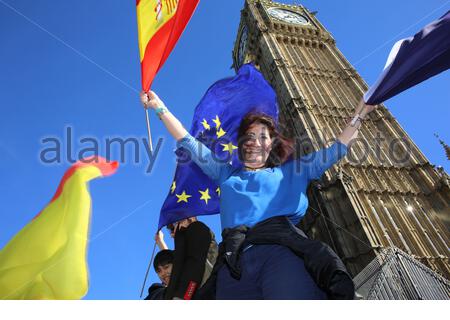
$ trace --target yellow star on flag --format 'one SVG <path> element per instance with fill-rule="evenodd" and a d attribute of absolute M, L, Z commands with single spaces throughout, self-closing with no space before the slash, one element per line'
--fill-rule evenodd
<path fill-rule="evenodd" d="M 173 194 L 176 188 L 176 181 L 173 181 L 171 188 L 171 193 Z"/>
<path fill-rule="evenodd" d="M 208 204 L 208 200 L 212 198 L 210 197 L 209 192 L 209 188 L 208 188 L 204 191 L 199 190 L 199 191 L 202 196 L 201 195 L 200 200 L 204 200 L 206 203 L 207 204 Z"/>
<path fill-rule="evenodd" d="M 201 123 L 206 130 L 210 130 L 210 126 L 207 121 L 208 120 L 204 119 L 203 120 Z"/>
<path fill-rule="evenodd" d="M 216 191 L 220 197 L 221 192 L 220 187 L 217 187 Z"/>
<path fill-rule="evenodd" d="M 220 128 L 220 130 L 216 132 L 217 137 L 220 138 L 226 134 L 226 132 L 222 129 L 224 128 Z"/>
<path fill-rule="evenodd" d="M 217 114 L 216 117 L 216 118 L 212 120 L 216 125 L 216 128 L 220 128 L 221 124 L 220 120 Z"/>
<path fill-rule="evenodd" d="M 177 203 L 181 202 L 183 201 L 187 203 L 188 202 L 188 198 L 193 196 L 186 194 L 186 193 L 183 189 L 183 193 L 180 195 L 176 194 L 177 198 L 178 198 Z"/>
<path fill-rule="evenodd" d="M 232 142 L 227 143 L 229 144 L 220 144 L 224 147 L 222 151 L 228 151 L 230 155 L 234 152 L 232 151 L 239 148 L 237 147 L 236 146 L 232 144 Z"/>

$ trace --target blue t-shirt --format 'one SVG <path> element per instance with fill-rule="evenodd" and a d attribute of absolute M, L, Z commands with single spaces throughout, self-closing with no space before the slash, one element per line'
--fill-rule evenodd
<path fill-rule="evenodd" d="M 193 161 L 200 167 L 205 174 L 218 183 L 221 191 L 220 202 L 220 212 L 222 229 L 235 227 L 239 225 L 253 226 L 259 222 L 275 216 L 287 216 L 294 224 L 298 223 L 305 214 L 308 204 L 306 193 L 307 186 L 311 180 L 319 179 L 326 170 L 347 154 L 347 146 L 339 141 L 334 142 L 330 147 L 321 149 L 298 159 L 291 160 L 277 167 L 264 169 L 256 171 L 249 171 L 234 168 L 228 163 L 221 163 L 213 158 L 210 150 L 190 135 L 188 133 L 183 139 L 179 141 L 179 145 L 189 150 Z"/>

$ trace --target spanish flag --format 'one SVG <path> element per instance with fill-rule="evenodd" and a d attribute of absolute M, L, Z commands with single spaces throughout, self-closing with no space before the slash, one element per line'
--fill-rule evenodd
<path fill-rule="evenodd" d="M 174 47 L 189 21 L 198 4 L 199 0 L 136 0 L 138 29 L 140 55 L 141 61 L 142 85 L 142 89 L 147 92 L 150 88 L 154 78 L 157 73 L 163 65 Z"/>
<path fill-rule="evenodd" d="M 52 200 L 33 220 L 14 236 L 10 242 L 0 251 L 0 299 L 81 299 L 88 291 L 88 273 L 86 260 L 91 204 L 91 200 L 88 188 L 88 182 L 94 178 L 112 175 L 118 167 L 118 162 L 109 162 L 100 157 L 92 157 L 76 163 L 66 171 Z"/>

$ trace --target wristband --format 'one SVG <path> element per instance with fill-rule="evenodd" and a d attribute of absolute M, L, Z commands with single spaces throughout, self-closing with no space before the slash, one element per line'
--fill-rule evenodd
<path fill-rule="evenodd" d="M 361 117 L 360 114 L 358 114 L 354 116 L 350 123 L 350 126 L 355 127 L 356 125 L 356 123 L 359 119 L 361 123 L 363 122 L 364 118 Z"/>
<path fill-rule="evenodd" d="M 168 112 L 168 108 L 165 106 L 161 106 L 163 107 L 159 107 L 155 109 L 155 111 L 159 118 L 161 119 L 161 115 Z"/>

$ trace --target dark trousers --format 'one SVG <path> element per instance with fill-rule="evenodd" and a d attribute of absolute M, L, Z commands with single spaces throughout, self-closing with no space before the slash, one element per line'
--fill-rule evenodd
<path fill-rule="evenodd" d="M 327 299 L 326 295 L 316 284 L 305 268 L 303 260 L 292 252 L 289 248 L 279 245 L 254 245 L 242 252 L 241 259 L 241 277 L 239 281 L 232 277 L 227 266 L 223 265 L 218 272 L 216 294 L 216 299 L 233 299 L 237 300 L 244 299 L 269 299 L 273 300 L 282 299 L 300 299 L 304 300 L 308 299 L 312 300 Z"/>

